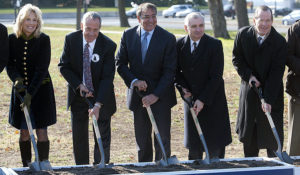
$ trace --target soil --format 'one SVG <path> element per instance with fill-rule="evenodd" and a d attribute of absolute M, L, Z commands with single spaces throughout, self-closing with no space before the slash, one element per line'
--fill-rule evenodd
<path fill-rule="evenodd" d="M 212 164 L 206 165 L 200 164 L 197 162 L 186 164 L 182 164 L 172 165 L 165 167 L 153 165 L 147 166 L 136 166 L 132 165 L 124 166 L 114 166 L 111 168 L 101 168 L 101 169 L 93 167 L 68 168 L 66 168 L 52 171 L 34 172 L 30 170 L 20 172 L 16 172 L 21 175 L 55 175 L 72 175 L 77 174 L 75 175 L 81 174 L 90 175 L 99 174 L 103 175 L 110 174 L 130 174 L 140 173 L 163 172 L 178 171 L 201 170 L 218 169 L 241 168 L 257 167 L 276 166 L 283 166 L 275 162 L 265 161 L 258 161 L 247 160 L 243 161 L 231 161 L 225 162 L 225 161 L 210 163 Z"/>
<path fill-rule="evenodd" d="M 295 161 L 294 159 L 293 165 L 297 167 L 300 167 L 300 159 L 296 159 Z"/>

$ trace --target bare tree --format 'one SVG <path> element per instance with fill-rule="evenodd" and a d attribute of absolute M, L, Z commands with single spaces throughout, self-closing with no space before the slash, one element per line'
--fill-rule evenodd
<path fill-rule="evenodd" d="M 247 4 L 246 0 L 235 0 L 234 3 L 236 13 L 237 17 L 238 27 L 239 29 L 245 26 L 249 26 L 249 21 L 247 8 Z"/>
<path fill-rule="evenodd" d="M 127 17 L 125 13 L 125 6 L 124 2 L 126 1 L 122 0 L 118 0 L 118 9 L 119 13 L 120 25 L 122 27 L 130 27 L 130 25 L 129 25 Z"/>
<path fill-rule="evenodd" d="M 77 8 L 76 23 L 76 29 L 79 30 L 80 29 L 81 17 L 81 12 L 83 1 L 84 0 L 77 0 Z"/>
<path fill-rule="evenodd" d="M 222 0 L 208 0 L 208 4 L 211 18 L 210 18 L 214 34 L 215 37 L 231 38 L 230 37 L 227 30 L 225 16 L 224 18 L 224 13 Z"/>

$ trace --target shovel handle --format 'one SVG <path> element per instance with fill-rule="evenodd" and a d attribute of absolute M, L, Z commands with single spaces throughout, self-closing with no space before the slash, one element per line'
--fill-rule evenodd
<path fill-rule="evenodd" d="M 180 94 L 180 95 L 184 101 L 185 102 L 187 103 L 190 108 L 192 108 L 193 107 L 192 102 L 191 102 L 184 97 L 183 87 L 180 85 L 176 83 L 175 86 L 178 90 Z"/>
<path fill-rule="evenodd" d="M 26 106 L 24 106 L 23 109 L 26 122 L 28 129 L 30 135 L 31 141 L 32 142 L 35 153 L 35 156 L 36 162 L 40 163 L 39 162 L 39 157 L 38 153 L 37 146 L 35 139 L 35 136 L 34 135 L 31 121 L 28 107 Z M 23 97 L 19 94 L 19 92 L 15 90 L 15 94 L 19 100 L 20 100 L 22 104 L 24 101 Z"/>

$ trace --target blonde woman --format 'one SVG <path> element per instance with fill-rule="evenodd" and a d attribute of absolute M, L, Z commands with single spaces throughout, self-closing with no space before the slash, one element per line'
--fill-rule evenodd
<path fill-rule="evenodd" d="M 51 54 L 50 41 L 49 36 L 41 32 L 41 25 L 42 23 L 41 12 L 39 8 L 30 4 L 26 4 L 20 11 L 17 17 L 15 26 L 14 27 L 14 33 L 9 35 L 9 61 L 7 67 L 7 72 L 9 77 L 13 82 L 9 118 L 9 123 L 16 128 L 20 130 L 20 138 L 19 142 L 23 166 L 26 167 L 31 160 L 31 146 L 30 137 L 23 112 L 22 111 L 22 106 L 26 105 L 30 111 L 30 115 L 32 122 L 33 128 L 36 129 L 37 139 L 37 144 L 40 161 L 48 160 L 49 154 L 49 141 L 47 133 L 47 127 L 55 123 L 56 123 L 56 111 L 54 94 L 52 82 L 48 70 Z M 19 93 L 24 99 L 24 103 L 21 104 L 20 100 L 16 97 L 16 93 Z"/>

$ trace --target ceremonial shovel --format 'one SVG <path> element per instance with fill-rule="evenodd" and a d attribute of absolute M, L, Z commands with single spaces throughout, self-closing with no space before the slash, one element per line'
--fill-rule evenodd
<path fill-rule="evenodd" d="M 178 164 L 179 162 L 175 155 L 168 158 L 167 158 L 166 154 L 162 141 L 157 125 L 151 109 L 150 107 L 146 107 L 148 114 L 150 120 L 155 134 L 157 140 L 161 149 L 163 155 L 163 159 L 157 162 L 159 164 L 157 165 L 166 166 L 174 164 Z M 136 92 L 142 99 L 143 95 L 138 89 L 139 88 L 135 88 Z"/>
<path fill-rule="evenodd" d="M 53 169 L 52 168 L 50 162 L 47 160 L 41 161 L 39 160 L 39 156 L 37 148 L 37 146 L 34 135 L 32 127 L 31 118 L 30 120 L 29 110 L 26 105 L 25 107 L 24 105 L 23 109 L 27 125 L 31 140 L 35 153 L 35 161 L 31 163 L 29 163 L 29 168 L 33 170 L 34 171 L 39 171 L 44 170 L 48 171 Z M 23 97 L 15 90 L 15 94 L 19 100 L 20 100 L 22 104 L 24 101 Z"/>
<path fill-rule="evenodd" d="M 196 160 L 200 163 L 205 164 L 210 164 L 211 162 L 215 162 L 219 161 L 218 159 L 210 160 L 210 158 L 207 146 L 202 130 L 200 126 L 199 121 L 195 112 L 193 108 L 193 107 L 192 103 L 187 100 L 184 96 L 183 89 L 182 91 L 182 86 L 181 86 L 177 84 L 176 83 L 176 87 L 180 93 L 181 96 L 185 103 L 188 104 L 190 111 L 194 121 L 196 127 L 201 141 L 205 151 L 206 156 L 204 160 Z"/>
<path fill-rule="evenodd" d="M 98 125 L 97 120 L 94 114 L 92 116 L 92 120 L 94 128 L 95 133 L 97 140 L 98 145 L 101 155 L 101 160 L 99 164 L 96 166 L 99 168 L 104 168 L 106 167 L 105 162 L 105 157 L 103 145 L 101 137 L 99 130 L 99 126 Z M 93 107 L 93 105 L 85 96 L 85 100 L 87 104 L 88 104 L 90 109 L 94 108 Z M 87 94 L 83 92 L 83 96 L 84 96 Z"/>
<path fill-rule="evenodd" d="M 284 162 L 291 164 L 293 164 L 294 161 L 289 157 L 285 151 L 283 153 L 282 151 L 282 147 L 280 141 L 280 139 L 275 126 L 271 116 L 270 112 L 266 111 L 265 114 L 266 115 L 270 125 L 272 129 L 273 134 L 276 140 L 278 147 L 279 148 L 275 151 L 274 152 L 279 159 Z M 262 95 L 262 91 L 260 87 L 259 90 L 256 86 L 254 81 L 251 82 L 253 90 L 258 94 L 258 95 L 260 99 L 262 104 L 264 104 L 266 103 Z"/>

